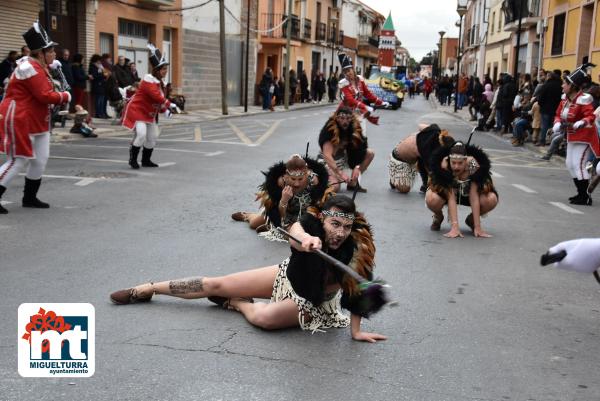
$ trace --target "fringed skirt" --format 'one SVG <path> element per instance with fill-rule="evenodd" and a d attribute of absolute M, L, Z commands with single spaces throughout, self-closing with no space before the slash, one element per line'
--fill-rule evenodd
<path fill-rule="evenodd" d="M 389 170 L 390 182 L 394 187 L 403 187 L 409 190 L 412 186 L 414 182 L 417 173 L 417 169 L 415 164 L 410 164 L 399 160 L 395 158 L 392 153 L 390 157 L 388 166 Z"/>
<path fill-rule="evenodd" d="M 325 331 L 321 329 L 347 327 L 350 322 L 350 318 L 342 313 L 340 304 L 341 294 L 340 290 L 331 294 L 322 304 L 315 306 L 309 301 L 296 294 L 292 287 L 290 282 L 287 277 L 287 269 L 290 258 L 286 258 L 279 266 L 279 270 L 274 282 L 272 296 L 270 302 L 276 302 L 291 299 L 298 307 L 298 316 L 300 327 L 304 330 L 308 330 L 313 333 L 316 331 Z"/>

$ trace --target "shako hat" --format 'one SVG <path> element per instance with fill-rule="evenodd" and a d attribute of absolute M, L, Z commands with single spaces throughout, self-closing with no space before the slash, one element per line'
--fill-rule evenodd
<path fill-rule="evenodd" d="M 347 54 L 343 53 L 339 53 L 338 56 L 339 61 L 341 66 L 342 71 L 343 70 L 347 68 L 351 68 L 353 67 L 352 60 Z"/>
<path fill-rule="evenodd" d="M 591 67 L 595 67 L 595 65 L 591 63 L 584 63 L 569 75 L 566 78 L 570 83 L 580 88 L 587 82 L 587 69 Z"/>
<path fill-rule="evenodd" d="M 39 23 L 39 21 L 35 21 L 30 29 L 26 32 L 22 34 L 27 46 L 32 51 L 44 49 L 58 45 L 58 43 L 52 41 L 43 27 Z"/>
<path fill-rule="evenodd" d="M 152 65 L 153 69 L 156 69 L 169 64 L 164 57 L 159 49 L 156 48 L 152 43 L 148 43 L 147 46 L 150 52 L 149 60 Z"/>

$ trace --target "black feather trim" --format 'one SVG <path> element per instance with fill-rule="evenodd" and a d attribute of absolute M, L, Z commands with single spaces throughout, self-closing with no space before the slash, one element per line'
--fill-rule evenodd
<path fill-rule="evenodd" d="M 324 196 L 325 192 L 328 188 L 329 175 L 325 166 L 321 163 L 316 160 L 309 157 L 304 157 L 309 169 L 313 171 L 317 175 L 318 179 L 318 184 L 310 189 L 310 194 L 313 204 L 317 204 Z"/>
<path fill-rule="evenodd" d="M 278 183 L 278 179 L 284 175 L 286 171 L 285 162 L 281 161 L 276 163 L 269 168 L 267 172 L 263 172 L 265 179 L 264 183 L 259 186 L 259 189 L 265 191 L 268 195 L 272 202 L 273 207 L 265 210 L 268 218 L 271 223 L 276 226 L 281 226 L 281 217 L 277 206 L 281 200 L 282 190 Z"/>

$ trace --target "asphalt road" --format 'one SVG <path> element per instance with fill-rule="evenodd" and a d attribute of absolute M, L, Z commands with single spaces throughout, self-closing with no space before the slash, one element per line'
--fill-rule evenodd
<path fill-rule="evenodd" d="M 478 132 L 473 139 L 490 153 L 501 203 L 482 223 L 493 239 L 474 239 L 463 224 L 464 239 L 447 239 L 428 229 L 432 218 L 416 185 L 408 196 L 390 191 L 386 166 L 391 148 L 423 122 L 435 122 L 463 140 L 471 129 L 465 122 L 433 108 L 422 99 L 407 100 L 401 110 L 380 112 L 382 125 L 366 129 L 377 158 L 362 179 L 369 192 L 358 196 L 358 204 L 374 227 L 377 250 L 377 273 L 388 281 L 399 307 L 385 310 L 366 323 L 365 328 L 388 335 L 390 340 L 375 344 L 352 342 L 348 328 L 312 334 L 298 330 L 268 332 L 249 326 L 239 314 L 217 308 L 205 300 L 188 301 L 158 296 L 151 303 L 120 307 L 109 304 L 108 293 L 142 282 L 192 276 L 219 275 L 280 262 L 290 252 L 285 244 L 267 242 L 229 216 L 236 210 L 255 210 L 254 192 L 261 179 L 260 170 L 294 153 L 304 153 L 308 140 L 312 156 L 316 154 L 318 133 L 332 107 L 172 127 L 163 131 L 154 158 L 162 168 L 133 171 L 126 166 L 128 136 L 53 144 L 40 198 L 52 204 L 50 211 L 20 208 L 22 179 L 15 180 L 3 198 L 10 213 L 0 219 L 0 311 L 5 321 L 0 327 L 0 400 L 363 400 L 460 401 L 471 400 L 600 400 L 600 288 L 592 277 L 539 266 L 539 256 L 561 240 L 599 235 L 599 206 L 563 208 L 575 189 L 561 161 L 539 163 L 528 150 L 511 148 L 504 140 Z M 17 372 L 17 308 L 23 302 L 90 302 L 96 310 L 96 373 L 91 379 L 22 379 Z M 461 224 L 469 211 L 461 206 L 458 217 Z"/>

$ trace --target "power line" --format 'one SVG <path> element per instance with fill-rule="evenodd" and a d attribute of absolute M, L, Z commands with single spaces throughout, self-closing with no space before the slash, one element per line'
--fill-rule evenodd
<path fill-rule="evenodd" d="M 175 12 L 188 10 L 197 8 L 202 7 L 216 0 L 208 0 L 202 3 L 195 5 L 185 7 L 175 8 L 156 8 L 135 4 L 128 3 L 124 0 L 111 0 L 117 3 L 130 7 L 150 11 L 171 12 Z"/>

